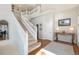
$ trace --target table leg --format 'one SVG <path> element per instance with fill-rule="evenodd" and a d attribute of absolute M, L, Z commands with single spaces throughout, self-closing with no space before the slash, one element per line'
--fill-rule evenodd
<path fill-rule="evenodd" d="M 72 36 L 72 44 L 74 44 L 75 35 L 73 33 Z"/>
<path fill-rule="evenodd" d="M 56 34 L 56 41 L 58 41 L 58 34 Z"/>

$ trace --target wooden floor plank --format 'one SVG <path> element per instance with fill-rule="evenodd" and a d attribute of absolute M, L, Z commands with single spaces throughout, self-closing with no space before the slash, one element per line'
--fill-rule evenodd
<path fill-rule="evenodd" d="M 79 47 L 75 44 L 74 43 L 73 47 L 75 55 L 79 55 Z"/>
<path fill-rule="evenodd" d="M 34 55 L 39 51 L 41 51 L 39 50 L 47 46 L 47 45 L 52 41 L 48 40 L 39 39 L 38 42 L 41 42 L 41 46 L 30 53 L 28 54 L 30 55 Z"/>
<path fill-rule="evenodd" d="M 41 46 L 30 53 L 29 53 L 29 55 L 35 55 L 36 53 L 39 52 L 41 48 L 41 49 L 47 46 L 51 41 L 50 40 L 42 40 L 42 39 L 38 40 L 38 42 L 41 42 Z M 79 47 L 76 44 L 73 44 L 73 45 L 72 44 L 66 43 L 65 42 L 57 41 L 58 42 L 62 43 L 62 44 L 68 44 L 68 45 L 72 45 L 73 46 L 73 50 L 74 50 L 75 55 L 79 55 Z M 56 42 L 56 41 L 55 41 Z"/>

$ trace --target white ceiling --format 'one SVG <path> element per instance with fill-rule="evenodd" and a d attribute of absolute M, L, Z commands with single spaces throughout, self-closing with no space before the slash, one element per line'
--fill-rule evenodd
<path fill-rule="evenodd" d="M 59 11 L 61 11 L 71 8 L 75 7 L 79 4 L 41 4 L 41 11 L 50 10 Z M 32 10 L 34 8 L 38 6 L 40 6 L 40 4 L 19 4 L 15 6 L 17 6 L 17 7 L 28 10 Z"/>
<path fill-rule="evenodd" d="M 36 7 L 37 6 L 39 5 L 36 4 L 15 4 L 15 6 L 16 8 L 25 9 L 29 11 Z"/>
<path fill-rule="evenodd" d="M 45 4 L 41 6 L 41 8 L 44 12 L 44 10 L 48 10 L 61 11 L 66 10 L 77 6 L 77 4 Z"/>

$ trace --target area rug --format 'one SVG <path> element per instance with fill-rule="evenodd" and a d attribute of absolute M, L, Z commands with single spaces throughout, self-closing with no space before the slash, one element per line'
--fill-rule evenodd
<path fill-rule="evenodd" d="M 37 53 L 34 55 L 55 55 L 57 54 L 51 53 L 51 52 L 44 49 L 42 49 Z"/>
<path fill-rule="evenodd" d="M 73 46 L 61 43 L 55 42 L 51 42 L 49 45 L 44 48 L 44 49 L 53 53 L 57 55 L 74 55 L 74 53 Z"/>

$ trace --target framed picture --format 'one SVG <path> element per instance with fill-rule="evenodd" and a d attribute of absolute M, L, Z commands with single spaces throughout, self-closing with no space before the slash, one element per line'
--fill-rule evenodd
<path fill-rule="evenodd" d="M 62 19 L 58 20 L 58 26 L 70 26 L 71 24 L 71 18 L 65 18 L 67 19 Z"/>

